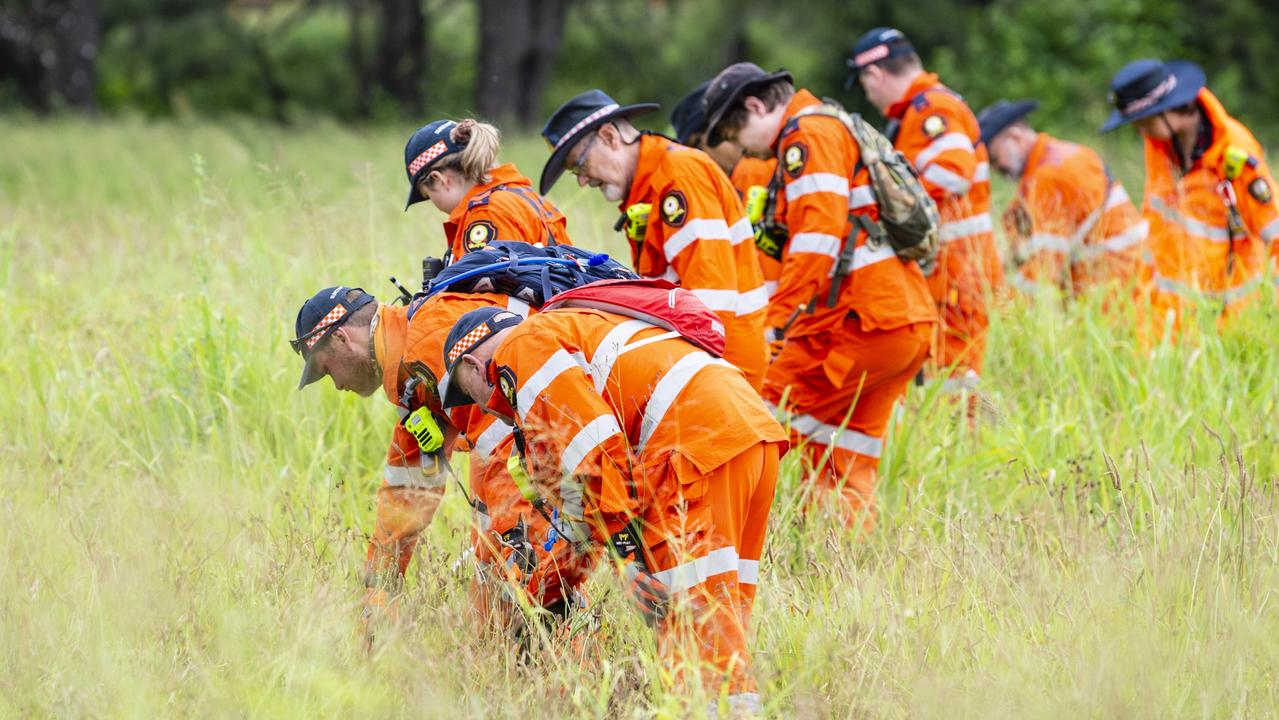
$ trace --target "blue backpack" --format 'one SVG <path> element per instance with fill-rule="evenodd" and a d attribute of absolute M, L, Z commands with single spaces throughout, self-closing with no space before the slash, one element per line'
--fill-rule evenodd
<path fill-rule="evenodd" d="M 409 309 L 410 319 L 423 299 L 445 291 L 468 293 L 500 293 L 520 299 L 534 307 L 539 307 L 556 294 L 600 280 L 635 279 L 639 276 L 625 266 L 602 254 L 567 245 L 540 247 L 517 241 L 496 241 L 479 250 L 471 251 L 442 270 L 431 280 L 429 286 L 415 298 Z"/>

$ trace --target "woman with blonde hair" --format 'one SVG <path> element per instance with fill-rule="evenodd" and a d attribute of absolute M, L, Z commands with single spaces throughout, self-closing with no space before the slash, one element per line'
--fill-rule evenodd
<path fill-rule="evenodd" d="M 449 214 L 443 225 L 449 248 L 445 261 L 452 262 L 471 250 L 481 249 L 496 240 L 515 240 L 537 245 L 571 244 L 566 228 L 566 219 L 555 206 L 534 191 L 531 182 L 512 163 L 496 164 L 500 146 L 500 132 L 493 126 L 470 118 L 461 121 L 437 120 L 416 131 L 405 146 L 405 162 L 410 188 L 406 207 L 428 199 L 441 211 Z"/>

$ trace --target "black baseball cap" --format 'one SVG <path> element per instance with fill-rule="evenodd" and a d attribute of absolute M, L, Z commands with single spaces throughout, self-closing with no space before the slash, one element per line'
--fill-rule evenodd
<path fill-rule="evenodd" d="M 375 301 L 374 297 L 364 292 L 362 288 L 354 288 L 343 286 L 324 288 L 305 302 L 299 311 L 295 323 L 295 338 L 289 342 L 293 350 L 304 358 L 305 364 L 298 386 L 298 390 L 320 379 L 322 375 L 313 366 L 313 351 L 317 344 L 348 320 L 362 307 Z M 360 294 L 352 301 L 347 301 L 346 296 L 353 290 Z"/>
<path fill-rule="evenodd" d="M 451 132 L 457 123 L 450 120 L 438 120 L 421 127 L 410 137 L 405 147 L 405 165 L 410 187 L 405 209 L 418 202 L 425 200 L 416 188 L 418 178 L 429 172 L 432 166 L 442 158 L 460 151 L 464 146 L 452 141 Z"/>
<path fill-rule="evenodd" d="M 1012 101 L 1001 99 L 981 110 L 977 117 L 980 128 L 981 141 L 987 145 L 1001 132 L 1039 107 L 1039 101 L 1029 99 Z"/>
<path fill-rule="evenodd" d="M 440 382 L 443 410 L 472 404 L 473 400 L 452 383 L 454 371 L 465 355 L 473 351 L 501 330 L 519 324 L 523 319 L 520 315 L 499 307 L 483 307 L 468 312 L 461 316 L 446 336 L 443 355 L 445 373 Z"/>
<path fill-rule="evenodd" d="M 539 183 L 539 192 L 545 196 L 563 173 L 565 158 L 575 144 L 593 130 L 612 120 L 626 118 L 652 112 L 661 107 L 655 103 L 641 103 L 622 106 L 602 90 L 594 89 L 575 96 L 556 109 L 543 127 L 541 134 L 553 152 L 543 168 Z"/>
<path fill-rule="evenodd" d="M 770 74 L 754 63 L 741 62 L 729 66 L 723 70 L 711 81 L 705 91 L 703 102 L 705 114 L 707 118 L 706 131 L 710 145 L 719 144 L 710 141 L 716 136 L 715 131 L 726 112 L 740 102 L 751 93 L 775 81 L 793 82 L 793 76 L 782 68 Z"/>
<path fill-rule="evenodd" d="M 669 119 L 675 133 L 676 140 L 681 144 L 690 145 L 690 141 L 693 135 L 703 133 L 706 128 L 706 116 L 703 103 L 704 95 L 711 81 L 708 80 L 700 84 L 679 101 L 671 112 Z"/>
<path fill-rule="evenodd" d="M 851 56 L 845 61 L 855 77 L 862 70 L 871 65 L 895 57 L 915 53 L 913 46 L 905 35 L 899 29 L 888 27 L 878 27 L 864 33 L 854 44 Z"/>

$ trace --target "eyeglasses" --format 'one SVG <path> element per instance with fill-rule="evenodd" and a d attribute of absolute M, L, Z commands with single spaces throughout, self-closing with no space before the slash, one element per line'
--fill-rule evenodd
<path fill-rule="evenodd" d="M 585 171 L 587 157 L 593 145 L 598 137 L 598 133 L 593 133 L 585 142 L 576 162 L 568 170 L 572 175 L 580 177 Z"/>

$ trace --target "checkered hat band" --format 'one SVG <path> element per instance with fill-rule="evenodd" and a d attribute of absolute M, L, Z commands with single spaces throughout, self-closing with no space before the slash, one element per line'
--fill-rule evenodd
<path fill-rule="evenodd" d="M 885 58 L 889 55 L 890 51 L 887 44 L 881 44 L 856 55 L 854 58 L 854 66 L 861 67 Z"/>
<path fill-rule="evenodd" d="M 573 126 L 568 132 L 563 135 L 558 143 L 556 143 L 555 148 L 557 150 L 568 142 L 581 130 L 592 122 L 616 110 L 620 107 L 618 103 L 612 103 L 601 108 L 584 118 Z"/>
<path fill-rule="evenodd" d="M 459 357 L 475 346 L 478 342 L 489 334 L 490 328 L 486 323 L 475 328 L 469 332 L 458 341 L 449 352 L 448 359 L 450 366 Z"/>
<path fill-rule="evenodd" d="M 442 139 L 418 155 L 407 167 L 408 172 L 411 177 L 414 176 L 424 167 L 447 151 L 447 143 Z"/>
<path fill-rule="evenodd" d="M 332 309 L 313 327 L 305 341 L 307 349 L 311 349 L 324 336 L 320 331 L 329 326 L 332 325 L 344 317 L 347 311 L 343 305 L 337 305 Z"/>

